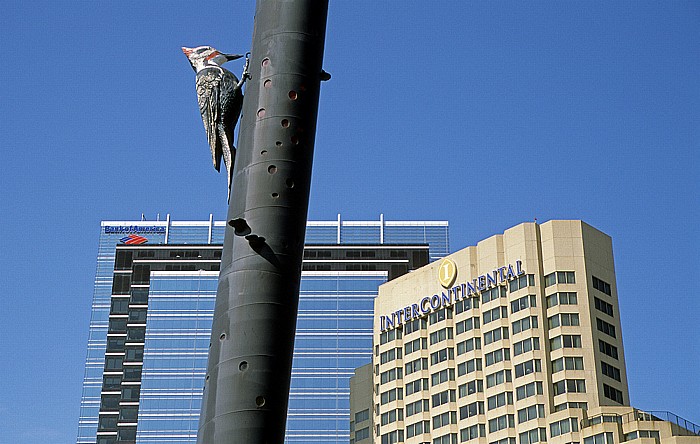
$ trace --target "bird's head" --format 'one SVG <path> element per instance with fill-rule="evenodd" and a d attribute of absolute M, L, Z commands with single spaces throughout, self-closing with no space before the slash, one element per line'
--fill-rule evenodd
<path fill-rule="evenodd" d="M 196 73 L 205 68 L 215 66 L 220 66 L 229 61 L 244 57 L 239 54 L 224 54 L 209 46 L 200 46 L 194 48 L 182 47 L 182 51 L 187 57 L 193 69 Z"/>

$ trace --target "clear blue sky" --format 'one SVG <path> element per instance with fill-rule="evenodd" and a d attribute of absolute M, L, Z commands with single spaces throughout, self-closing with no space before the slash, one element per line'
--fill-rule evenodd
<path fill-rule="evenodd" d="M 324 66 L 334 77 L 322 87 L 310 213 L 311 219 L 334 219 L 339 211 L 347 219 L 431 219 L 450 220 L 453 251 L 526 220 L 582 219 L 613 237 L 631 403 L 642 409 L 667 410 L 700 424 L 700 297 L 695 286 L 699 261 L 700 2 L 664 2 L 552 1 L 516 2 L 331 0 Z M 193 73 L 179 46 L 210 44 L 226 52 L 247 52 L 252 36 L 254 1 L 8 1 L 0 9 L 0 39 L 4 63 L 0 78 L 1 213 L 0 268 L 1 333 L 0 443 L 70 443 L 76 435 L 100 221 L 169 214 L 180 220 L 226 216 L 226 178 L 214 172 L 196 102 Z M 229 67 L 240 73 L 241 60 Z"/>

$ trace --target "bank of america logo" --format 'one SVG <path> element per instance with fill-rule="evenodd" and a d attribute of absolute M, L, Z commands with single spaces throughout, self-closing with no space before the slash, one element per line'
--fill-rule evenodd
<path fill-rule="evenodd" d="M 131 245 L 139 245 L 148 242 L 148 239 L 142 236 L 137 235 L 135 234 L 131 234 L 120 239 L 120 242 L 124 244 Z"/>

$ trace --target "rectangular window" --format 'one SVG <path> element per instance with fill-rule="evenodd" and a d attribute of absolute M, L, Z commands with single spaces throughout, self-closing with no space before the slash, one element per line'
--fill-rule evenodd
<path fill-rule="evenodd" d="M 528 338 L 524 340 L 517 342 L 513 343 L 514 357 L 527 352 L 534 350 L 539 350 L 540 348 L 539 337 L 534 337 L 532 338 Z"/>
<path fill-rule="evenodd" d="M 465 442 L 482 437 L 486 437 L 486 428 L 485 424 L 477 424 L 460 430 L 460 442 Z M 445 443 L 434 443 L 432 444 L 447 444 Z"/>
<path fill-rule="evenodd" d="M 536 428 L 519 434 L 519 444 L 531 444 L 539 442 L 546 442 L 546 428 Z"/>
<path fill-rule="evenodd" d="M 495 329 L 490 331 L 489 331 L 484 334 L 484 344 L 487 345 L 496 341 L 503 339 L 508 339 L 509 335 L 507 327 L 499 327 Z"/>
<path fill-rule="evenodd" d="M 430 358 L 431 356 L 431 365 L 435 365 L 442 362 L 446 361 L 448 359 L 454 359 L 454 348 L 446 348 L 441 350 L 431 353 Z"/>
<path fill-rule="evenodd" d="M 433 430 L 437 429 L 450 424 L 456 424 L 457 420 L 456 419 L 456 414 L 455 410 L 450 412 L 445 412 L 439 415 L 433 416 L 432 420 L 433 422 Z"/>
<path fill-rule="evenodd" d="M 509 283 L 509 290 L 511 293 L 523 288 L 530 286 L 534 286 L 535 284 L 534 277 L 534 273 L 529 275 L 523 275 L 516 279 L 511 280 Z"/>
<path fill-rule="evenodd" d="M 567 418 L 550 424 L 550 436 L 553 437 L 572 432 L 578 432 L 578 422 L 577 418 Z"/>
<path fill-rule="evenodd" d="M 583 357 L 562 357 L 564 358 L 559 358 L 552 361 L 552 373 L 556 373 L 565 369 L 570 370 L 584 370 Z"/>
<path fill-rule="evenodd" d="M 467 383 L 463 384 L 458 387 L 459 395 L 460 398 L 479 392 L 479 393 L 483 392 L 483 380 L 474 380 Z"/>
<path fill-rule="evenodd" d="M 531 359 L 533 360 L 526 361 L 522 363 L 515 366 L 515 377 L 518 378 L 530 374 L 534 372 L 541 372 L 541 359 Z"/>
<path fill-rule="evenodd" d="M 460 420 L 468 418 L 480 414 L 484 414 L 484 401 L 478 401 L 469 404 L 460 408 L 459 412 L 460 416 L 459 415 Z"/>
<path fill-rule="evenodd" d="M 439 372 L 435 373 L 431 375 L 431 386 L 435 386 L 448 381 L 455 381 L 455 372 L 453 368 L 445 369 Z"/>
<path fill-rule="evenodd" d="M 516 390 L 516 399 L 521 400 L 532 396 L 539 395 L 543 394 L 543 389 L 542 382 L 536 381 L 517 387 Z"/>
<path fill-rule="evenodd" d="M 575 282 L 575 273 L 572 271 L 567 271 L 563 272 L 557 272 L 557 283 L 562 284 L 574 284 Z"/>
<path fill-rule="evenodd" d="M 365 409 L 355 414 L 355 423 L 358 424 L 365 421 L 369 419 L 369 409 Z"/>
<path fill-rule="evenodd" d="M 477 349 L 477 350 L 481 348 L 481 338 L 471 338 L 458 343 L 457 343 L 456 347 L 458 356 L 473 350 Z"/>
<path fill-rule="evenodd" d="M 478 317 L 472 317 L 474 318 L 469 318 L 459 322 L 457 322 L 455 326 L 456 330 L 456 334 L 458 335 L 467 331 L 469 331 L 475 328 L 480 328 L 480 321 Z"/>
<path fill-rule="evenodd" d="M 469 297 L 462 300 L 456 302 L 454 306 L 455 313 L 458 314 L 469 310 L 473 308 L 479 308 L 479 298 L 473 298 Z"/>
<path fill-rule="evenodd" d="M 392 368 L 380 374 L 380 384 L 384 384 L 394 380 L 402 378 L 402 369 L 400 368 Z"/>
<path fill-rule="evenodd" d="M 614 338 L 616 338 L 616 333 L 615 326 L 604 321 L 599 318 L 596 318 L 597 329 L 602 332 Z"/>
<path fill-rule="evenodd" d="M 538 321 L 537 316 L 530 316 L 519 320 L 512 323 L 512 331 L 513 335 L 517 334 L 523 331 L 530 329 L 538 328 Z"/>
<path fill-rule="evenodd" d="M 380 358 L 381 365 L 392 361 L 396 359 L 397 357 L 397 349 L 393 348 L 381 353 Z"/>
<path fill-rule="evenodd" d="M 540 418 L 544 418 L 545 416 L 544 404 L 537 404 L 518 410 L 517 414 L 518 418 L 518 423 L 523 423 L 535 419 Z"/>
<path fill-rule="evenodd" d="M 405 375 L 407 376 L 417 371 L 428 368 L 427 358 L 419 358 L 405 364 Z"/>
<path fill-rule="evenodd" d="M 407 334 L 427 328 L 427 321 L 424 319 L 415 319 L 404 324 L 403 329 L 404 334 Z"/>
<path fill-rule="evenodd" d="M 611 288 L 610 284 L 594 276 L 592 276 L 593 287 L 598 290 L 608 295 L 609 296 L 611 296 Z"/>
<path fill-rule="evenodd" d="M 612 305 L 596 297 L 594 297 L 594 304 L 596 309 L 612 317 L 614 316 L 614 312 L 613 307 Z"/>
<path fill-rule="evenodd" d="M 419 400 L 414 402 L 413 402 L 406 405 L 406 417 L 412 416 L 412 415 L 423 412 L 423 411 L 427 412 L 429 409 L 429 400 Z"/>
<path fill-rule="evenodd" d="M 621 391 L 614 388 L 605 384 L 603 384 L 604 393 L 605 397 L 614 401 L 620 404 L 624 404 L 623 396 Z"/>
<path fill-rule="evenodd" d="M 510 351 L 507 347 L 502 349 L 498 349 L 491 352 L 485 354 L 486 367 L 505 360 L 510 360 Z"/>
<path fill-rule="evenodd" d="M 556 350 L 562 348 L 581 348 L 581 335 L 561 335 L 550 339 L 550 350 Z"/>
<path fill-rule="evenodd" d="M 489 420 L 488 425 L 488 429 L 489 433 L 491 433 L 508 428 L 512 428 L 515 427 L 514 415 L 510 414 L 506 414 L 496 418 Z"/>
<path fill-rule="evenodd" d="M 111 305 L 110 314 L 128 314 L 128 310 L 129 300 L 128 298 L 111 298 Z"/>
<path fill-rule="evenodd" d="M 607 376 L 618 381 L 621 381 L 621 377 L 619 369 L 603 361 L 601 361 L 601 363 L 602 373 Z"/>
<path fill-rule="evenodd" d="M 488 397 L 487 400 L 487 404 L 488 410 L 492 410 L 499 407 L 506 405 L 513 405 L 513 392 L 507 391 Z"/>
<path fill-rule="evenodd" d="M 398 399 L 399 400 L 403 399 L 403 388 L 395 388 L 382 393 L 381 393 L 380 397 L 380 401 L 382 405 L 386 404 L 390 402 Z"/>
<path fill-rule="evenodd" d="M 490 322 L 497 320 L 501 318 L 507 318 L 507 307 L 503 306 L 499 306 L 492 309 L 488 310 L 483 313 L 483 323 L 484 325 Z"/>
<path fill-rule="evenodd" d="M 599 341 L 599 351 L 617 360 L 618 358 L 618 352 L 617 347 L 614 346 L 604 341 L 600 340 Z"/>
<path fill-rule="evenodd" d="M 511 302 L 511 313 L 515 313 L 522 310 L 532 307 L 536 307 L 536 295 L 526 295 Z"/>
<path fill-rule="evenodd" d="M 512 374 L 510 370 L 502 370 L 497 372 L 487 375 L 486 380 L 487 388 L 489 388 L 503 383 L 512 381 Z"/>
<path fill-rule="evenodd" d="M 446 319 L 452 319 L 452 308 L 444 308 L 437 311 L 433 312 L 429 315 L 429 325 L 433 325 L 442 321 Z"/>
<path fill-rule="evenodd" d="M 567 393 L 586 393 L 585 384 L 585 380 L 581 379 L 566 379 L 553 383 L 553 392 L 555 396 L 560 394 Z"/>
<path fill-rule="evenodd" d="M 442 329 L 441 329 L 430 334 L 430 345 L 434 345 L 447 339 L 453 339 L 452 327 L 447 327 Z"/>
<path fill-rule="evenodd" d="M 456 402 L 456 390 L 446 390 L 439 393 L 432 395 L 431 399 L 432 403 L 432 408 L 445 404 L 449 402 Z"/>
<path fill-rule="evenodd" d="M 577 305 L 577 293 L 573 292 L 560 292 L 547 296 L 547 308 L 550 308 L 560 304 L 563 305 Z"/>

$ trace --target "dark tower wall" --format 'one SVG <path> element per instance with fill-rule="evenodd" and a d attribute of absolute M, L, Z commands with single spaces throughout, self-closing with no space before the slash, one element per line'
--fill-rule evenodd
<path fill-rule="evenodd" d="M 248 443 L 281 444 L 284 439 L 306 220 L 307 216 L 328 4 L 327 0 L 258 0 L 257 4 L 250 67 L 251 78 L 246 85 L 243 110 L 223 252 L 198 440 L 199 444 Z"/>

